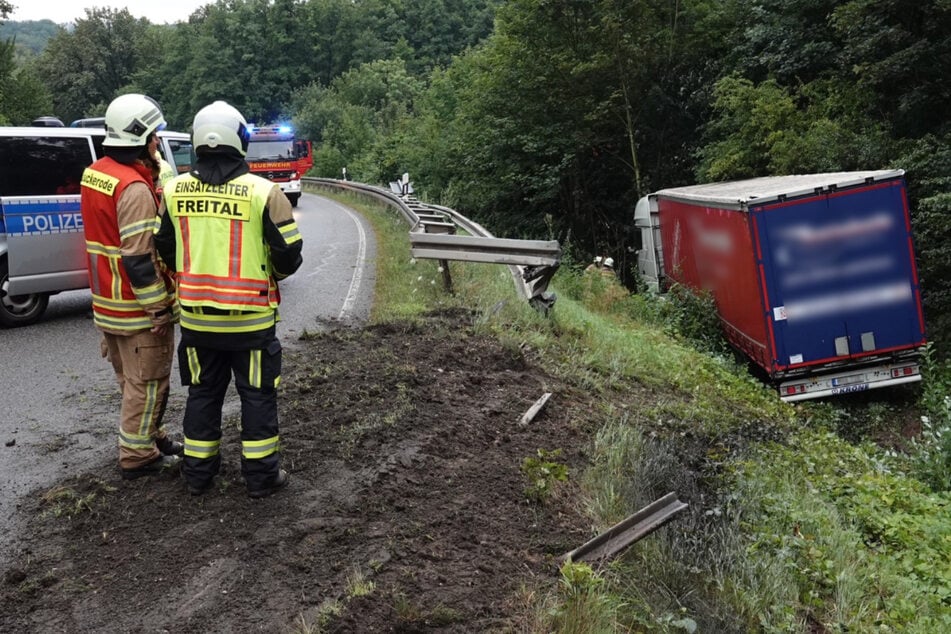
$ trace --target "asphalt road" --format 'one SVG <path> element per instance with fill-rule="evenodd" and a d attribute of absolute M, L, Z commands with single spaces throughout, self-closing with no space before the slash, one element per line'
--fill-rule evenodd
<path fill-rule="evenodd" d="M 25 328 L 0 330 L 0 563 L 7 558 L 22 520 L 17 514 L 23 496 L 41 494 L 61 480 L 117 460 L 118 390 L 111 367 L 99 354 L 99 335 L 92 322 L 89 291 L 73 291 L 52 297 L 49 308 L 40 322 Z M 304 241 L 303 267 L 294 275 L 281 283 L 282 305 L 278 333 L 286 349 L 305 332 L 314 332 L 338 325 L 359 323 L 367 318 L 373 292 L 375 247 L 369 226 L 354 211 L 326 198 L 304 193 L 294 213 Z M 175 434 L 181 431 L 180 416 L 187 392 L 179 383 L 177 362 L 173 368 L 171 392 L 166 424 Z M 230 398 L 227 407 L 237 408 L 236 398 Z"/>

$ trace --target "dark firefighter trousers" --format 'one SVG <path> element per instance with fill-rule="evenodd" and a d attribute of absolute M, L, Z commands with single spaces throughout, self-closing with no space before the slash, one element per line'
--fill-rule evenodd
<path fill-rule="evenodd" d="M 221 464 L 220 447 L 223 402 L 233 373 L 241 404 L 241 424 L 240 435 L 242 447 L 241 470 L 248 490 L 264 489 L 271 485 L 280 472 L 279 436 L 276 388 L 280 380 L 282 351 L 280 343 L 275 336 L 260 348 L 243 350 L 221 349 L 205 345 L 189 345 L 183 340 L 179 346 L 179 364 L 183 386 L 188 386 L 188 397 L 183 422 L 185 452 L 182 469 L 188 485 L 199 488 L 209 487 Z"/>

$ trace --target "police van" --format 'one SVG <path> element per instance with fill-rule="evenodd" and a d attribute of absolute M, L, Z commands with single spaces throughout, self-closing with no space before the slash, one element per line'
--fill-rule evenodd
<path fill-rule="evenodd" d="M 103 156 L 102 145 L 105 134 L 103 127 L 0 127 L 0 327 L 18 327 L 36 322 L 46 309 L 50 295 L 63 291 L 88 288 L 85 245 L 80 207 L 80 179 L 85 168 Z M 160 154 L 179 173 L 190 171 L 193 159 L 192 144 L 189 134 L 162 130 L 158 133 Z"/>

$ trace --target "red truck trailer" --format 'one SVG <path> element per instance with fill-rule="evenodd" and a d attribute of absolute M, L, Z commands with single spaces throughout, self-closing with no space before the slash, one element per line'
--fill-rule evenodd
<path fill-rule="evenodd" d="M 661 292 L 675 283 L 712 294 L 725 336 L 733 346 L 764 370 L 786 402 L 867 390 L 921 380 L 919 362 L 926 338 L 903 170 L 882 170 L 768 177 L 660 190 L 638 201 L 634 222 L 641 229 L 642 247 L 638 259 L 639 272 L 649 285 Z"/>
<path fill-rule="evenodd" d="M 301 178 L 313 165 L 312 149 L 310 141 L 297 139 L 292 126 L 283 124 L 273 125 L 260 125 L 250 124 L 251 135 L 246 158 L 252 172 L 277 183 L 295 208 L 301 195 Z"/>

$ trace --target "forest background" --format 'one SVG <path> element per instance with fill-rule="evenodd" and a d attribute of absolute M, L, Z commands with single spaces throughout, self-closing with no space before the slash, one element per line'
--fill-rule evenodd
<path fill-rule="evenodd" d="M 160 101 L 171 128 L 188 131 L 194 112 L 217 98 L 229 101 L 256 123 L 290 120 L 315 144 L 315 176 L 340 177 L 344 167 L 352 180 L 380 184 L 409 172 L 419 197 L 455 208 L 504 237 L 555 238 L 565 245 L 569 261 L 583 265 L 595 255 L 613 256 L 625 282 L 632 287 L 638 235 L 633 225 L 633 206 L 643 194 L 665 187 L 774 174 L 895 168 L 906 169 L 929 335 L 946 357 L 951 316 L 951 117 L 951 0 L 218 0 L 193 13 L 187 22 L 157 26 L 124 10 L 94 8 L 73 24 L 6 22 L 0 25 L 0 124 L 23 125 L 44 114 L 65 120 L 102 115 L 108 102 L 120 93 L 145 92 Z M 10 1 L 0 0 L 0 19 L 10 16 Z"/>

